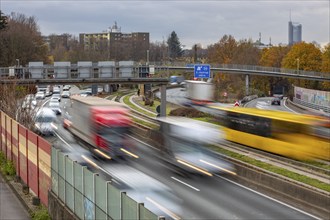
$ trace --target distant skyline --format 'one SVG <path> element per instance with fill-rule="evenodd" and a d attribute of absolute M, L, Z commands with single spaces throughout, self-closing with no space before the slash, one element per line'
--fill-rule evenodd
<path fill-rule="evenodd" d="M 235 40 L 246 39 L 258 40 L 261 32 L 261 42 L 268 44 L 270 38 L 273 45 L 288 44 L 288 23 L 290 19 L 301 24 L 303 28 L 302 40 L 308 42 L 316 41 L 322 46 L 330 42 L 330 33 L 330 2 L 326 0 L 292 1 L 280 0 L 275 1 L 267 0 L 263 1 L 259 0 L 250 1 L 246 0 L 237 1 L 223 0 L 204 1 L 200 0 L 173 0 L 151 1 L 129 0 L 124 1 L 110 0 L 102 0 L 98 1 L 84 0 L 59 1 L 55 0 L 0 0 L 0 10 L 6 15 L 14 12 L 36 17 L 42 35 L 59 34 L 67 33 L 78 37 L 80 33 L 99 33 L 106 30 L 116 22 L 121 29 L 122 33 L 141 32 L 150 32 L 150 42 L 165 42 L 172 31 L 176 32 L 184 49 L 190 49 L 194 44 L 198 43 L 204 47 L 218 42 L 225 34 L 234 36 Z"/>

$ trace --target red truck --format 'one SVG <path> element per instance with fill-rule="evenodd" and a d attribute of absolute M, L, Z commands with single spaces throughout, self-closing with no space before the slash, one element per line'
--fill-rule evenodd
<path fill-rule="evenodd" d="M 88 144 L 95 153 L 107 159 L 116 158 L 124 158 L 127 156 L 138 158 L 138 156 L 134 153 L 133 144 L 129 136 L 132 126 L 132 120 L 129 115 L 129 111 L 127 107 L 120 103 L 92 96 L 85 97 L 77 96 L 73 96 L 71 99 L 71 105 L 68 110 L 70 117 L 70 123 L 66 123 L 68 129 L 74 136 Z"/>

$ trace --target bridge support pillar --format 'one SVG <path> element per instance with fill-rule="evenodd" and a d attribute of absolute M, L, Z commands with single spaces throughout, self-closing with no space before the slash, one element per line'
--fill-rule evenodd
<path fill-rule="evenodd" d="M 166 115 L 166 85 L 161 85 L 161 91 L 160 89 L 161 94 L 161 98 L 160 111 L 160 115 L 161 117 L 165 117 Z"/>
<path fill-rule="evenodd" d="M 245 76 L 245 80 L 246 92 L 246 96 L 250 95 L 249 94 L 249 76 L 247 73 Z"/>

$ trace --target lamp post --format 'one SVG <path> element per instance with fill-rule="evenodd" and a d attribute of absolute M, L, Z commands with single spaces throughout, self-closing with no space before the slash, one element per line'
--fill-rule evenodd
<path fill-rule="evenodd" d="M 296 59 L 297 63 L 297 73 L 299 73 L 299 58 Z"/>
<path fill-rule="evenodd" d="M 149 64 L 149 50 L 145 51 L 147 52 L 147 56 L 146 63 L 147 67 Z"/>

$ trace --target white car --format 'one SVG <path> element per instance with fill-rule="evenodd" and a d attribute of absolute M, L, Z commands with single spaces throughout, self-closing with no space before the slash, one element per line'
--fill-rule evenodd
<path fill-rule="evenodd" d="M 66 90 L 62 92 L 61 97 L 64 98 L 70 98 L 71 93 L 68 91 Z"/>
<path fill-rule="evenodd" d="M 61 95 L 59 94 L 53 94 L 50 101 L 55 100 L 57 100 L 59 103 L 61 100 Z"/>
<path fill-rule="evenodd" d="M 36 93 L 35 98 L 37 100 L 41 100 L 45 99 L 45 95 L 44 91 L 40 91 Z"/>
<path fill-rule="evenodd" d="M 56 120 L 56 116 L 52 109 L 44 107 L 37 112 L 35 116 L 34 121 L 35 122 L 33 130 L 38 134 L 47 136 L 50 135 L 54 135 L 54 132 L 56 128 L 57 128 L 55 124 Z"/>
<path fill-rule="evenodd" d="M 62 112 L 61 111 L 59 102 L 55 99 L 51 100 L 50 99 L 49 105 L 50 109 L 52 109 L 55 113 L 57 115 L 61 115 Z"/>

